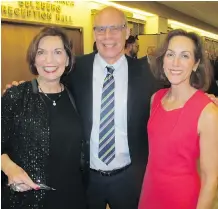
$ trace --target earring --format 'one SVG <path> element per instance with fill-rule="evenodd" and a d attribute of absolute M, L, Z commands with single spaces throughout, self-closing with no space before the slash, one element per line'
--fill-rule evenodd
<path fill-rule="evenodd" d="M 193 72 L 196 73 L 197 69 L 193 69 Z"/>

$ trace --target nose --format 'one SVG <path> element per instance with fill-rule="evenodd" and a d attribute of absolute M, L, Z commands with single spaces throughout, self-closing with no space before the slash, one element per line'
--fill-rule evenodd
<path fill-rule="evenodd" d="M 177 57 L 175 56 L 173 60 L 173 66 L 179 66 L 180 61 L 179 57 Z"/>
<path fill-rule="evenodd" d="M 111 37 L 111 33 L 110 28 L 106 28 L 105 34 L 105 38 L 110 38 Z"/>
<path fill-rule="evenodd" d="M 48 52 L 45 59 L 47 63 L 51 63 L 53 59 L 53 53 L 50 52 L 49 54 Z"/>

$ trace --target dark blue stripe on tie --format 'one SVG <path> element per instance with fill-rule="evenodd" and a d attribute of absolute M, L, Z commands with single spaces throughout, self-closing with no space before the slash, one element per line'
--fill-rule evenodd
<path fill-rule="evenodd" d="M 105 161 L 114 151 L 115 153 L 115 148 L 113 148 L 102 160 Z M 113 158 L 112 157 L 112 159 L 113 159 Z"/>
<path fill-rule="evenodd" d="M 109 149 L 110 149 L 111 145 L 112 147 L 114 143 L 112 142 L 113 140 L 105 146 L 99 153 L 101 156 Z M 109 156 L 115 149 L 114 148 L 103 158 L 103 162 L 105 158 L 106 160 L 107 156 Z"/>
<path fill-rule="evenodd" d="M 111 137 L 112 137 L 113 133 L 114 134 L 112 130 L 108 135 L 109 136 L 104 137 L 106 138 L 98 145 L 102 146 L 105 142 L 106 141 Z"/>
<path fill-rule="evenodd" d="M 101 140 L 106 133 L 108 133 L 108 130 L 109 132 L 112 126 L 113 124 L 114 126 L 114 121 L 110 121 L 112 122 L 108 124 L 105 128 L 105 129 L 102 130 L 99 134 L 99 139 Z M 114 133 L 114 131 L 111 132 Z M 109 135 L 110 135 L 110 134 L 109 133 Z"/>
<path fill-rule="evenodd" d="M 103 102 L 102 102 L 101 106 L 101 110 L 113 97 L 114 99 L 114 93 L 112 94 Z"/>

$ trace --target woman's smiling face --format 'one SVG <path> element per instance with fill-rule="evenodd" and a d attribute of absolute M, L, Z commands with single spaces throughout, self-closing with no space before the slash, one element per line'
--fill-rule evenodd
<path fill-rule="evenodd" d="M 190 85 L 190 77 L 192 72 L 197 70 L 197 68 L 199 63 L 200 62 L 195 60 L 195 56 L 194 52 L 195 48 L 193 41 L 189 38 L 184 36 L 174 36 L 169 42 L 168 48 L 165 54 L 163 61 L 163 66 L 164 72 L 169 81 L 172 85 L 178 85 L 182 83 L 186 83 L 186 84 Z"/>
<path fill-rule="evenodd" d="M 45 79 L 46 80 L 50 81 L 60 79 L 61 75 L 64 73 L 66 65 L 67 66 L 68 66 L 69 60 L 62 41 L 60 37 L 58 36 L 44 36 L 40 41 L 38 45 L 38 47 L 35 59 L 35 66 L 37 70 L 40 77 Z"/>

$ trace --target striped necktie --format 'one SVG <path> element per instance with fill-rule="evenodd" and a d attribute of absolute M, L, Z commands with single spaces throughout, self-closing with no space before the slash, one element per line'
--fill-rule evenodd
<path fill-rule="evenodd" d="M 115 130 L 114 117 L 115 113 L 114 106 L 114 97 L 115 83 L 113 75 L 114 69 L 111 65 L 110 67 L 106 67 L 107 69 L 107 74 L 104 80 L 103 88 L 102 91 L 101 106 L 100 119 L 99 140 L 99 150 L 98 155 L 99 159 L 107 165 L 115 158 Z"/>

